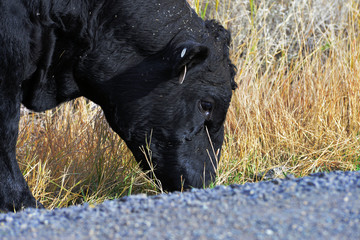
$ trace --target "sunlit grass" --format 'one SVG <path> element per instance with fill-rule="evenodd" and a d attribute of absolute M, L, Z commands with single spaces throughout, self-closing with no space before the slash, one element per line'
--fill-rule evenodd
<path fill-rule="evenodd" d="M 157 191 L 155 186 L 139 168 L 125 144 L 108 126 L 100 109 L 84 99 L 77 99 L 72 103 L 68 103 L 55 110 L 40 114 L 29 114 L 21 117 L 17 156 L 25 177 L 33 191 L 34 196 L 50 208 L 61 207 L 84 202 L 98 203 L 106 199 L 116 198 L 135 193 L 145 192 L 150 194 Z"/>
<path fill-rule="evenodd" d="M 286 22 L 292 19 L 289 13 L 280 24 L 294 24 L 290 33 L 278 25 L 274 31 L 278 36 L 290 35 L 290 43 L 273 38 L 267 31 L 271 23 L 266 20 L 271 8 L 267 11 L 263 10 L 264 1 L 237 1 L 247 7 L 248 12 L 242 12 L 246 17 L 249 31 L 243 37 L 237 15 L 232 13 L 235 1 L 228 0 L 207 2 L 207 1 L 189 1 L 203 17 L 214 17 L 227 27 L 231 28 L 234 43 L 231 49 L 231 57 L 238 69 L 236 81 L 240 84 L 234 94 L 225 125 L 225 139 L 219 164 L 217 182 L 211 185 L 241 183 L 257 180 L 258 175 L 276 167 L 283 169 L 285 174 L 293 174 L 297 176 L 305 176 L 313 172 L 339 170 L 359 170 L 360 162 L 360 68 L 359 5 L 354 1 L 346 1 L 351 5 L 345 26 L 335 33 L 326 30 L 319 34 L 319 26 L 314 22 L 308 25 L 304 24 L 312 14 L 303 13 L 296 17 L 296 22 Z M 151 181 L 140 169 L 125 144 L 108 126 L 100 109 L 84 99 L 79 99 L 74 102 L 65 104 L 55 110 L 39 114 L 26 114 L 21 119 L 17 153 L 20 166 L 36 198 L 49 208 L 62 207 L 85 202 L 98 203 L 104 200 L 137 193 L 157 194 L 161 192 L 157 184 Z M 306 43 L 311 35 L 316 33 L 317 39 L 310 47 Z M 148 150 L 144 145 L 144 152 Z"/>
<path fill-rule="evenodd" d="M 249 16 L 249 24 L 255 24 L 249 35 L 244 38 L 241 44 L 234 44 L 232 54 L 233 60 L 239 71 L 237 78 L 240 86 L 235 92 L 226 123 L 226 134 L 222 160 L 219 171 L 219 183 L 227 184 L 254 181 L 258 174 L 277 167 L 283 168 L 286 174 L 293 174 L 297 176 L 304 176 L 314 172 L 340 170 L 357 170 L 359 163 L 360 143 L 359 139 L 360 101 L 359 60 L 360 56 L 358 48 L 359 43 L 358 28 L 359 19 L 358 2 L 347 1 L 353 5 L 348 14 L 347 27 L 338 31 L 336 37 L 328 35 L 332 33 L 327 31 L 317 36 L 318 42 L 310 47 L 304 43 L 310 36 L 304 35 L 301 30 L 305 25 L 300 17 L 293 28 L 295 33 L 293 41 L 301 42 L 294 57 L 292 45 L 272 52 L 270 46 L 274 46 L 273 39 L 263 39 L 265 30 L 272 27 L 266 25 L 267 16 L 253 16 L 255 7 L 250 7 Z M 261 27 L 258 26 L 254 19 L 258 19 L 261 23 Z M 314 22 L 313 27 L 318 27 Z"/>

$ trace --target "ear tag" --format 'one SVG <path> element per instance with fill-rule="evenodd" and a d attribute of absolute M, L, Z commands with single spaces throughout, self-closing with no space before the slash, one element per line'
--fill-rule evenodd
<path fill-rule="evenodd" d="M 187 49 L 188 48 L 184 48 L 181 53 L 181 58 L 183 58 L 185 56 Z"/>
<path fill-rule="evenodd" d="M 179 79 L 179 84 L 182 84 L 183 83 L 186 76 L 187 70 L 187 68 L 185 64 L 184 69 L 181 73 Z"/>

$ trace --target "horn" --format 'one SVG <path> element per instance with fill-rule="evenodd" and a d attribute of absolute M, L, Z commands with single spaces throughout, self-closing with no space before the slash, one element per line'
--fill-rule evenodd
<path fill-rule="evenodd" d="M 182 84 L 183 83 L 186 76 L 187 70 L 187 68 L 185 64 L 184 69 L 181 73 L 179 79 L 179 84 Z"/>

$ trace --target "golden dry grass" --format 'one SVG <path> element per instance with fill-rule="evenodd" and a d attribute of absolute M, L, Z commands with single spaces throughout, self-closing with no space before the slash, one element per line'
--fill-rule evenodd
<path fill-rule="evenodd" d="M 155 186 L 138 167 L 126 145 L 108 126 L 100 109 L 84 99 L 80 98 L 71 103 L 66 103 L 55 110 L 42 113 L 26 114 L 21 118 L 17 154 L 20 166 L 28 183 L 32 190 L 35 197 L 41 201 L 47 208 L 61 207 L 84 202 L 96 203 L 108 199 L 115 198 L 129 194 L 143 192 L 149 193 L 157 191 Z"/>
<path fill-rule="evenodd" d="M 358 47 L 359 43 L 358 29 L 359 17 L 359 4 L 354 1 L 346 1 L 352 4 L 347 16 L 347 27 L 336 32 L 337 36 L 330 38 L 327 31 L 317 36 L 319 40 L 311 48 L 305 44 L 298 47 L 296 57 L 290 58 L 291 46 L 284 48 L 272 53 L 265 48 L 270 39 L 262 39 L 263 29 L 272 28 L 260 17 L 263 26 L 259 29 L 256 22 L 250 35 L 245 38 L 241 45 L 234 45 L 232 57 L 239 70 L 238 78 L 239 88 L 235 93 L 226 123 L 226 140 L 223 149 L 223 160 L 220 167 L 220 183 L 225 183 L 253 181 L 255 176 L 260 173 L 276 167 L 280 167 L 285 170 L 284 174 L 293 174 L 297 176 L 304 176 L 317 171 L 348 170 L 360 169 L 359 154 L 360 150 L 359 133 L 360 108 L 359 53 Z M 309 36 L 305 36 L 299 29 L 304 28 L 302 19 L 298 18 L 299 23 L 294 23 L 295 35 L 294 41 L 305 43 Z M 224 21 L 231 24 L 232 19 Z"/>
<path fill-rule="evenodd" d="M 232 58 L 238 69 L 237 80 L 239 87 L 234 94 L 225 125 L 225 138 L 216 184 L 242 183 L 256 180 L 256 174 L 281 166 L 285 174 L 303 176 L 317 171 L 352 170 L 360 169 L 359 155 L 360 157 L 360 83 L 359 79 L 360 69 L 359 4 L 355 1 L 347 0 L 350 5 L 345 27 L 337 31 L 334 36 L 329 37 L 329 32 L 317 33 L 317 41 L 310 47 L 305 44 L 311 33 L 318 32 L 316 24 L 303 32 L 305 19 L 297 18 L 291 40 L 300 43 L 293 53 L 293 44 L 284 44 L 274 49 L 274 39 L 267 38 L 263 30 L 267 28 L 266 16 L 259 16 L 263 0 L 258 2 L 248 1 L 251 6 L 247 14 L 250 27 L 246 35 L 241 37 L 241 29 L 236 28 L 237 18 L 231 14 L 235 0 L 222 0 L 209 5 L 204 15 L 215 17 L 226 26 L 233 29 L 234 43 L 232 49 Z M 20 166 L 35 197 L 50 209 L 84 202 L 97 203 L 104 200 L 140 192 L 151 194 L 161 192 L 139 168 L 122 140 L 109 129 L 100 109 L 83 99 L 78 99 L 74 102 L 65 104 L 55 110 L 39 114 L 25 114 L 21 119 L 17 154 Z M 204 10 L 205 1 L 190 1 L 200 12 Z"/>

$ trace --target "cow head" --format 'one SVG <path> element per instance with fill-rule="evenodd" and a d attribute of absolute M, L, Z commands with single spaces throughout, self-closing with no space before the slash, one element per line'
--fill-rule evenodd
<path fill-rule="evenodd" d="M 170 191 L 193 187 L 203 187 L 215 178 L 215 173 L 223 140 L 224 129 L 223 125 L 232 95 L 232 91 L 236 86 L 234 80 L 235 70 L 234 65 L 230 62 L 228 48 L 230 41 L 229 32 L 213 21 L 206 22 L 207 33 L 203 37 L 203 41 L 187 40 L 171 41 L 162 51 L 145 58 L 139 63 L 114 77 L 99 87 L 98 91 L 103 93 L 103 98 L 107 97 L 107 101 L 99 101 L 111 126 L 125 141 L 137 160 L 145 170 L 150 168 L 146 158 L 150 159 L 155 171 L 155 175 L 161 182 L 164 189 Z"/>

